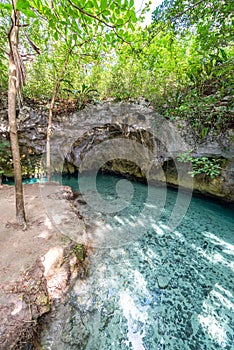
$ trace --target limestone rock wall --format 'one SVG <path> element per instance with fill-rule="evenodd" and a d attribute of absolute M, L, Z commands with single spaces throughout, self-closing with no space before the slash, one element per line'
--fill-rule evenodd
<path fill-rule="evenodd" d="M 234 130 L 230 130 L 224 134 L 216 136 L 209 136 L 202 142 L 198 142 L 187 124 L 179 128 L 176 123 L 172 123 L 154 111 L 151 107 L 144 103 L 117 103 L 107 102 L 67 115 L 60 114 L 54 118 L 51 143 L 52 165 L 54 172 L 64 172 L 73 173 L 78 169 L 83 170 L 100 169 L 120 173 L 142 179 L 146 178 L 151 181 L 166 181 L 170 184 L 185 187 L 191 187 L 195 190 L 224 198 L 229 201 L 234 201 Z M 31 174 L 44 171 L 37 163 L 45 158 L 45 143 L 47 124 L 48 106 L 42 105 L 29 105 L 23 107 L 19 113 L 18 118 L 19 142 L 26 160 L 32 159 L 32 167 Z M 192 155 L 196 157 L 206 156 L 209 158 L 224 159 L 225 166 L 220 175 L 213 180 L 203 175 L 196 176 L 193 181 L 188 174 L 188 165 L 177 162 L 177 155 L 193 148 Z M 3 108 L 0 112 L 0 138 L 8 138 L 7 110 Z"/>

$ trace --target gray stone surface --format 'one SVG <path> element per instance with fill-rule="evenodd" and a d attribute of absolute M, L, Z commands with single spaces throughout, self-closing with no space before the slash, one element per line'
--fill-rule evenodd
<path fill-rule="evenodd" d="M 76 169 L 87 170 L 100 168 L 140 178 L 146 178 L 153 181 L 166 181 L 170 184 L 192 189 L 220 197 L 230 201 L 234 201 L 234 131 L 230 130 L 225 134 L 216 136 L 209 135 L 199 144 L 188 125 L 178 128 L 176 122 L 172 123 L 154 111 L 151 107 L 144 104 L 118 102 L 120 103 L 105 102 L 68 115 L 61 115 L 54 117 L 51 143 L 52 165 L 54 172 L 64 171 L 72 174 Z M 29 174 L 37 176 L 44 171 L 38 164 L 38 160 L 45 160 L 45 152 L 48 108 L 44 105 L 23 106 L 18 117 L 19 140 L 22 153 L 26 155 L 26 159 L 32 159 L 31 163 L 34 170 L 30 170 Z M 191 177 L 187 174 L 189 170 L 187 166 L 176 161 L 178 155 L 183 152 L 193 148 L 193 155 L 199 157 L 203 156 L 226 159 L 226 164 L 219 177 L 212 179 L 200 174 L 192 181 Z M 0 137 L 5 138 L 8 134 L 7 111 L 4 105 L 0 112 Z"/>

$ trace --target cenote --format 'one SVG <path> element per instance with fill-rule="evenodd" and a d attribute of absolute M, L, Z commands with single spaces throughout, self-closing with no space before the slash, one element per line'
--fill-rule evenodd
<path fill-rule="evenodd" d="M 123 195 L 126 207 L 116 212 L 112 210 L 105 212 L 102 207 L 98 208 L 85 204 L 79 204 L 79 211 L 89 222 L 91 229 L 96 230 L 102 237 L 99 243 L 95 245 L 89 257 L 89 274 L 87 278 L 77 280 L 66 301 L 58 305 L 52 319 L 46 326 L 42 334 L 41 343 L 43 349 L 80 350 L 112 349 L 117 350 L 132 349 L 136 350 L 187 349 L 199 350 L 204 349 L 233 349 L 234 338 L 233 327 L 233 316 L 234 306 L 233 289 L 234 219 L 232 210 L 206 199 L 192 197 L 185 215 L 177 227 L 168 231 L 168 224 L 178 193 L 165 187 L 153 187 L 140 183 L 124 180 L 117 176 L 99 174 L 97 178 L 97 189 L 101 199 L 110 204 L 118 198 L 118 192 Z M 70 186 L 77 192 L 77 178 L 65 178 L 63 183 Z M 85 177 L 86 184 L 93 183 L 92 175 Z M 181 199 L 186 204 L 189 194 L 183 193 Z M 130 201 L 123 188 L 131 195 Z"/>

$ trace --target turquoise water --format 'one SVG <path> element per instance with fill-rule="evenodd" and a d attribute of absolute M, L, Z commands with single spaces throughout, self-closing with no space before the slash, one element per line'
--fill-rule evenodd
<path fill-rule="evenodd" d="M 164 188 L 152 188 L 140 183 L 132 182 L 132 189 L 125 183 L 131 194 L 131 204 L 117 212 L 105 213 L 102 208 L 92 208 L 88 205 L 78 203 L 79 210 L 86 219 L 86 223 L 90 230 L 100 231 L 104 237 L 111 238 L 109 246 L 103 237 L 99 246 L 95 246 L 89 259 L 90 269 L 89 276 L 83 280 L 78 280 L 70 293 L 68 301 L 58 306 L 51 323 L 43 333 L 42 341 L 43 349 L 116 350 L 132 349 L 137 350 L 181 350 L 186 349 L 199 350 L 224 349 L 229 350 L 233 349 L 234 339 L 234 220 L 233 211 L 209 200 L 193 197 L 185 216 L 178 226 L 172 232 L 168 228 L 168 222 L 177 198 L 177 191 Z M 120 178 L 116 176 L 99 175 L 97 179 L 97 188 L 102 199 L 111 203 L 118 198 L 117 188 Z M 72 186 L 74 190 L 78 190 L 77 178 L 64 179 L 64 183 Z M 185 193 L 181 196 L 185 204 L 190 195 Z M 125 202 L 130 198 L 123 192 Z M 148 200 L 149 192 L 154 195 Z M 86 182 L 92 182 L 87 175 Z"/>

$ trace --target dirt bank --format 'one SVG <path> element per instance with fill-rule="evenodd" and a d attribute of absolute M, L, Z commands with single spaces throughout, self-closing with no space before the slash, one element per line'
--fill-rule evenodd
<path fill-rule="evenodd" d="M 84 268 L 84 260 L 86 252 L 85 248 L 62 234 L 60 230 L 52 223 L 45 210 L 40 189 L 38 184 L 24 185 L 26 211 L 28 226 L 26 230 L 22 230 L 15 222 L 15 208 L 14 187 L 3 185 L 0 189 L 0 284 L 0 350 L 23 349 L 29 338 L 34 336 L 37 331 L 38 318 L 49 311 L 53 301 L 63 298 L 71 283 Z M 72 193 L 69 188 L 58 186 L 56 190 L 57 195 L 56 202 L 50 205 L 60 202 L 72 212 Z M 82 221 L 77 217 L 76 226 L 82 225 Z M 81 254 L 81 249 L 84 249 L 84 253 Z M 72 216 L 75 221 L 73 212 Z"/>

